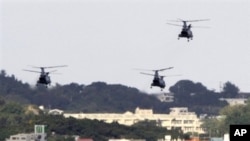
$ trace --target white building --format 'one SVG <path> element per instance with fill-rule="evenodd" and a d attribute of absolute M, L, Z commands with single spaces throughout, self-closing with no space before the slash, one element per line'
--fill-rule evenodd
<path fill-rule="evenodd" d="M 107 123 L 117 122 L 120 124 L 130 126 L 140 121 L 144 121 L 147 120 L 151 121 L 155 121 L 157 122 L 159 126 L 165 127 L 168 129 L 174 128 L 176 127 L 180 127 L 183 131 L 185 133 L 189 132 L 204 133 L 204 130 L 200 127 L 202 123 L 201 121 L 194 112 L 189 112 L 187 107 L 180 107 L 178 108 L 170 108 L 171 112 L 168 114 L 154 114 L 152 109 L 144 109 L 136 108 L 134 113 L 128 111 L 122 114 L 116 113 L 64 113 L 64 117 L 68 118 L 71 117 L 78 119 L 90 119 L 94 120 L 94 119 L 106 122 Z"/>
<path fill-rule="evenodd" d="M 51 109 L 53 110 L 49 110 L 48 114 L 55 115 L 62 115 L 63 113 L 63 111 L 58 109 Z"/>
<path fill-rule="evenodd" d="M 146 140 L 134 139 L 110 139 L 107 141 L 144 141 Z"/>
<path fill-rule="evenodd" d="M 34 133 L 23 133 L 10 136 L 11 137 L 5 140 L 6 141 L 47 141 L 47 134 L 45 132 L 45 125 L 35 125 L 34 128 Z"/>
<path fill-rule="evenodd" d="M 221 101 L 226 101 L 230 106 L 239 105 L 245 105 L 248 99 L 244 98 L 220 98 Z"/>
<path fill-rule="evenodd" d="M 46 141 L 46 134 L 44 133 L 37 134 L 33 133 L 25 134 L 27 133 L 21 133 L 23 134 L 18 134 L 10 136 L 11 137 L 5 140 L 8 141 Z"/>
<path fill-rule="evenodd" d="M 171 93 L 164 93 L 162 94 L 156 94 L 152 95 L 154 96 L 162 102 L 173 102 L 174 100 L 174 95 Z"/>

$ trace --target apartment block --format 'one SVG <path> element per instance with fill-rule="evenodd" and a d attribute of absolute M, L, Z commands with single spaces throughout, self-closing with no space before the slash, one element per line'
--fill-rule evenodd
<path fill-rule="evenodd" d="M 78 119 L 87 119 L 103 121 L 107 123 L 117 122 L 120 124 L 130 126 L 138 122 L 147 120 L 150 121 L 156 121 L 158 124 L 158 126 L 165 127 L 168 129 L 174 128 L 178 128 L 177 127 L 182 129 L 184 133 L 192 132 L 197 133 L 205 133 L 203 129 L 201 127 L 202 122 L 200 118 L 199 119 L 195 112 L 189 112 L 187 107 L 175 107 L 174 108 L 170 108 L 170 113 L 168 114 L 155 114 L 152 109 L 144 109 L 136 108 L 134 113 L 129 111 L 128 111 L 124 113 L 66 113 L 62 114 L 67 118 L 72 117 Z"/>

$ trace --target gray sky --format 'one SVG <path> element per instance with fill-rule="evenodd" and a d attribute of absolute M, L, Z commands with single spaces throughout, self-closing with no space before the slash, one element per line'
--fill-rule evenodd
<path fill-rule="evenodd" d="M 32 69 L 27 65 L 42 66 L 68 65 L 68 68 L 57 68 L 58 72 L 62 75 L 51 75 L 52 81 L 62 84 L 67 84 L 73 82 L 87 85 L 93 82 L 99 81 L 103 81 L 109 84 L 122 84 L 128 86 L 135 87 L 143 91 L 152 92 L 160 92 L 159 88 L 150 89 L 152 77 L 139 74 L 140 71 L 134 70 L 132 68 L 153 69 L 159 69 L 167 67 L 174 67 L 174 69 L 168 70 L 161 73 L 163 75 L 183 74 L 182 76 L 165 78 L 167 85 L 165 91 L 168 91 L 169 86 L 173 86 L 178 80 L 188 79 L 196 82 L 200 82 L 209 89 L 219 91 L 220 85 L 228 81 L 233 83 L 240 88 L 241 91 L 250 92 L 250 16 L 250 0 L 153 0 L 51 0 L 1 0 L 1 32 L 0 37 L 1 42 L 0 53 L 0 68 L 6 70 L 8 74 L 14 74 L 18 79 L 31 84 L 35 84 L 38 74 L 22 71 L 22 69 Z M 181 28 L 165 24 L 170 20 L 175 20 L 179 18 L 185 20 L 210 19 L 210 21 L 191 23 L 194 26 L 209 26 L 209 29 L 193 28 L 194 39 L 189 42 L 183 38 L 176 40 Z"/>

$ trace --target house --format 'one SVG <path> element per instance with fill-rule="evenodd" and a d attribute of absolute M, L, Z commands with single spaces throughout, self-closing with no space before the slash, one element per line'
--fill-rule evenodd
<path fill-rule="evenodd" d="M 57 109 L 51 109 L 53 110 L 49 110 L 48 114 L 55 115 L 62 115 L 64 111 Z"/>

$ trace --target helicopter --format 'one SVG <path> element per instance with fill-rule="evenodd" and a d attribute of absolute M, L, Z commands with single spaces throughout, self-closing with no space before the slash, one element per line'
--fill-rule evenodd
<path fill-rule="evenodd" d="M 159 71 L 162 71 L 174 68 L 172 67 L 167 67 L 169 68 L 165 68 L 156 70 L 150 70 L 148 71 L 153 71 L 156 73 L 152 74 L 141 72 L 140 72 L 141 74 L 154 76 L 153 80 L 151 84 L 151 89 L 154 85 L 156 87 L 160 87 L 161 89 L 161 91 L 165 88 L 166 84 L 165 85 L 164 77 L 165 77 L 167 76 L 159 75 Z"/>
<path fill-rule="evenodd" d="M 208 21 L 209 19 L 191 20 L 185 20 L 179 19 L 176 21 L 171 21 L 174 22 L 182 22 L 183 24 L 184 25 L 180 25 L 171 23 L 167 23 L 167 24 L 177 26 L 182 26 L 182 29 L 179 35 L 178 36 L 178 40 L 181 38 L 187 38 L 187 42 L 188 41 L 191 39 L 192 41 L 193 37 L 193 34 L 191 30 L 192 26 L 193 27 L 190 23 L 188 26 L 187 22 L 195 22 L 204 21 Z M 200 28 L 208 28 L 204 26 L 202 26 L 204 27 L 200 26 Z M 198 27 L 197 25 L 196 27 Z"/>
<path fill-rule="evenodd" d="M 32 66 L 33 68 L 37 68 L 41 69 L 41 71 L 37 71 L 24 69 L 24 71 L 32 72 L 36 73 L 40 73 L 40 75 L 37 81 L 36 87 L 37 86 L 40 84 L 44 85 L 46 88 L 51 84 L 51 80 L 49 74 L 51 73 L 53 73 L 58 70 L 54 70 L 46 72 L 45 69 L 55 68 L 62 67 L 67 67 L 67 65 L 62 65 L 60 66 L 54 66 L 44 67 L 40 67 Z"/>

